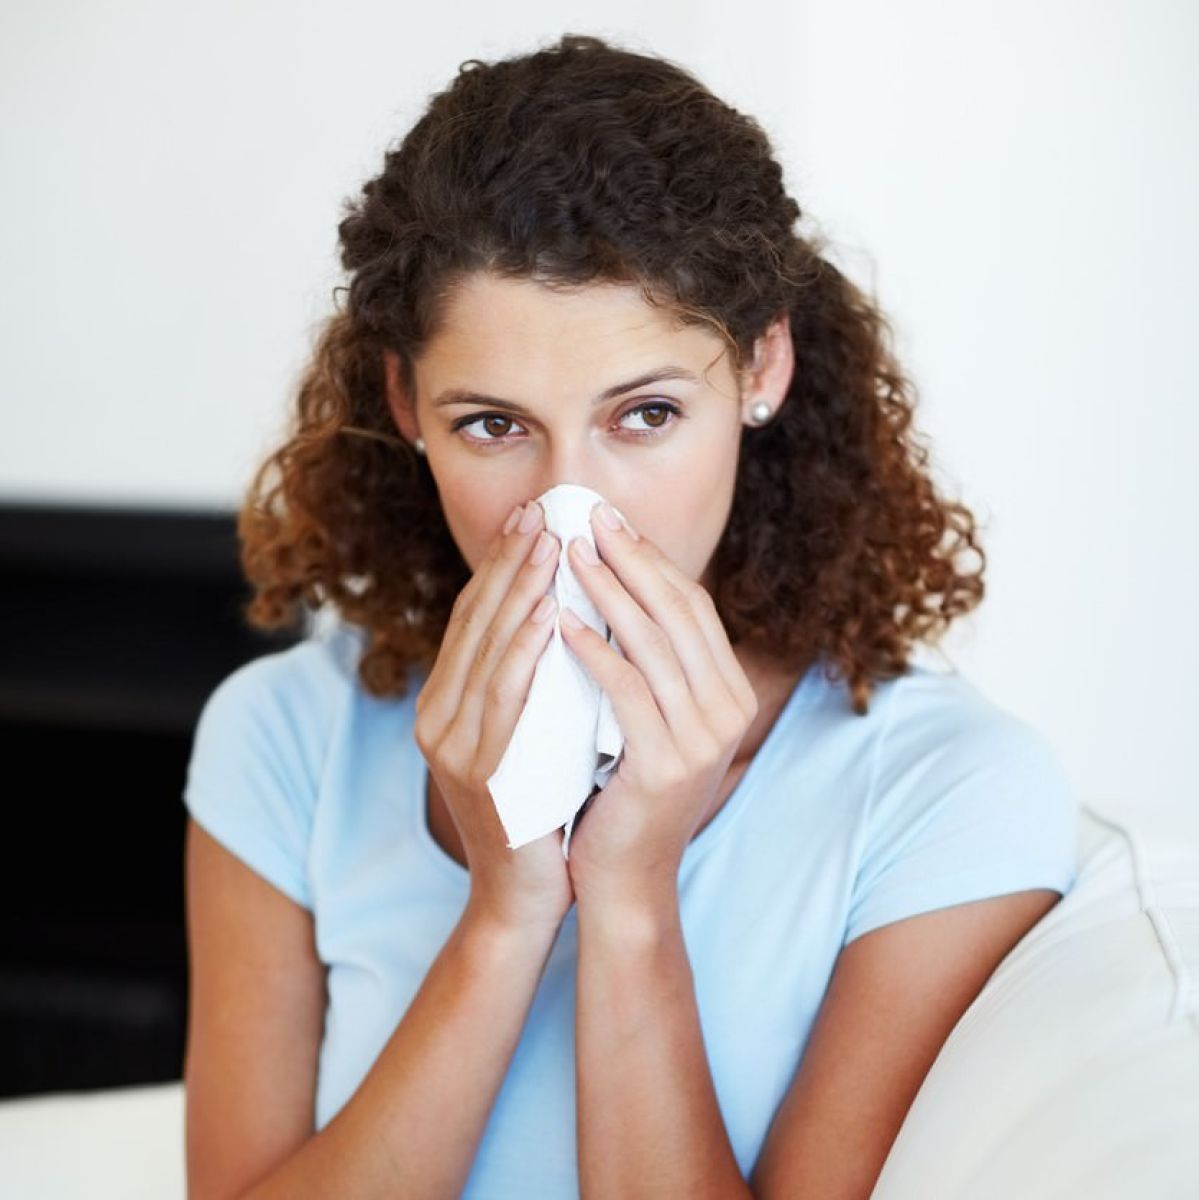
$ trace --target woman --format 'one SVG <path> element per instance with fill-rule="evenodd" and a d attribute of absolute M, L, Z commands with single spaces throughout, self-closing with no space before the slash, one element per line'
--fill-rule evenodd
<path fill-rule="evenodd" d="M 188 778 L 187 898 L 192 981 L 186 1066 L 188 1172 L 193 1196 L 868 1196 L 915 1092 L 947 1035 L 999 962 L 1074 882 L 1074 808 L 1068 781 L 1043 737 L 962 679 L 909 661 L 982 598 L 981 569 L 957 561 L 977 544 L 970 512 L 937 496 L 912 425 L 911 388 L 888 350 L 885 318 L 795 225 L 800 216 L 762 130 L 676 65 L 589 37 L 571 36 L 528 56 L 464 65 L 350 207 L 339 227 L 349 302 L 330 319 L 299 389 L 295 430 L 255 476 L 239 522 L 253 625 L 268 630 L 326 603 L 340 618 L 329 631 L 243 665 L 216 688 L 199 719 Z M 509 850 L 485 782 L 501 758 L 553 626 L 610 698 L 626 740 L 624 757 L 562 854 L 562 830 Z M 546 533 L 536 496 L 564 481 L 591 487 L 627 517 L 632 530 L 591 515 L 598 563 Z M 544 602 L 562 550 L 626 655 Z"/>

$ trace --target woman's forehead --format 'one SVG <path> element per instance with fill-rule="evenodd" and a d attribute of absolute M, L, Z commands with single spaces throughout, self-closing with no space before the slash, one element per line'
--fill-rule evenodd
<path fill-rule="evenodd" d="M 557 373 L 619 368 L 624 364 L 641 361 L 647 368 L 670 362 L 701 373 L 724 344 L 712 330 L 694 324 L 681 326 L 673 311 L 647 303 L 636 285 L 589 284 L 564 292 L 530 280 L 483 275 L 471 277 L 449 296 L 437 328 L 419 357 L 427 373 L 441 375 L 445 370 L 478 372 L 491 377 L 501 365 L 527 367 L 540 363 Z M 460 380 L 459 386 L 469 386 L 472 381 Z"/>

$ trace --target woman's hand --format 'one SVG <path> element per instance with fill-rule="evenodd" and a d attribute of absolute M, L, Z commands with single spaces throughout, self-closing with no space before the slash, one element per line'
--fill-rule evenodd
<path fill-rule="evenodd" d="M 471 879 L 471 903 L 507 927 L 559 926 L 574 900 L 564 855 L 562 830 L 556 830 L 514 850 L 510 848 L 486 782 L 499 764 L 528 695 L 535 667 L 554 627 L 553 607 L 537 622 L 530 616 L 550 586 L 559 559 L 560 543 L 545 529 L 542 507 L 534 501 L 524 507 L 530 522 L 523 530 L 519 524 L 496 536 L 485 559 L 457 597 L 438 656 L 416 699 L 415 739 L 446 804 L 463 843 Z M 549 550 L 539 562 L 534 548 L 543 531 Z"/>
<path fill-rule="evenodd" d="M 590 625 L 573 631 L 564 616 L 558 623 L 567 644 L 609 698 L 625 740 L 623 759 L 572 834 L 568 869 L 580 909 L 591 905 L 655 903 L 677 894 L 677 875 L 685 849 L 714 801 L 738 747 L 759 709 L 756 694 L 732 650 L 709 593 L 686 575 L 648 539 L 604 524 L 598 504 L 590 516 L 602 562 L 590 565 L 579 551 L 580 539 L 572 540 L 569 550 L 576 577 L 619 640 L 624 659 Z"/>

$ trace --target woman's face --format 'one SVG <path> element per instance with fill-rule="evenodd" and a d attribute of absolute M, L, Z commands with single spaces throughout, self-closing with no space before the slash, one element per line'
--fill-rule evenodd
<path fill-rule="evenodd" d="M 513 508 L 564 482 L 590 487 L 612 503 L 691 578 L 706 583 L 708 565 L 730 513 L 743 422 L 753 404 L 765 399 L 774 412 L 781 402 L 792 372 L 791 340 L 784 316 L 758 344 L 759 366 L 736 378 L 722 339 L 703 327 L 673 328 L 668 313 L 647 305 L 633 286 L 595 285 L 570 293 L 552 291 L 535 282 L 478 274 L 455 293 L 442 327 L 415 364 L 415 414 L 398 401 L 394 358 L 389 356 L 389 399 L 396 422 L 408 440 L 421 436 L 448 525 L 467 565 L 474 571 Z"/>

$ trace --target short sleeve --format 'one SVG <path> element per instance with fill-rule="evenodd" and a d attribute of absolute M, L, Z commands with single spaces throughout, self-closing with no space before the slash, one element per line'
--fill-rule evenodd
<path fill-rule="evenodd" d="M 918 737 L 900 737 L 888 748 L 884 739 L 867 825 L 867 835 L 854 883 L 844 942 L 894 921 L 931 910 L 1026 889 L 1050 888 L 1064 895 L 1075 883 L 1077 808 L 1068 776 L 1047 740 L 1027 722 L 998 710 L 986 719 L 944 730 L 929 729 Z"/>
<path fill-rule="evenodd" d="M 186 778 L 183 801 L 196 822 L 253 870 L 301 906 L 311 909 L 312 901 L 306 868 L 319 770 L 314 734 L 301 689 L 292 671 L 295 651 L 265 655 L 241 666 L 224 679 L 208 697 L 197 720 Z"/>

